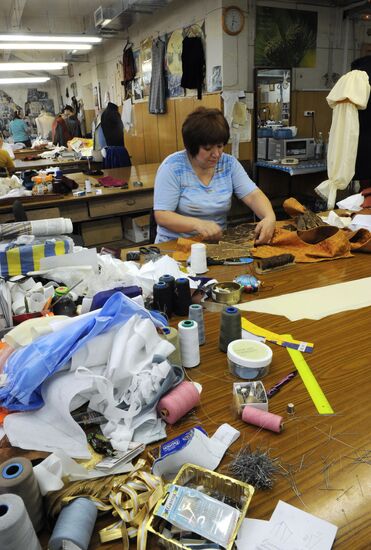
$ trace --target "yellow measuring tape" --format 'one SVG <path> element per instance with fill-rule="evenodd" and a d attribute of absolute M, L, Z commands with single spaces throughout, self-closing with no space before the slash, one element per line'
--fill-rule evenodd
<path fill-rule="evenodd" d="M 313 343 L 294 340 L 292 336 L 288 334 L 281 335 L 258 326 L 242 317 L 241 322 L 242 329 L 250 333 L 263 338 L 267 341 L 282 346 L 286 348 L 319 414 L 335 414 L 332 408 L 306 361 L 303 356 L 302 352 L 312 352 L 314 347 Z"/>
<path fill-rule="evenodd" d="M 285 347 L 289 348 L 296 349 L 303 352 L 309 352 L 309 353 L 313 351 L 314 344 L 310 342 L 306 342 L 294 340 L 291 335 L 280 335 L 256 325 L 250 321 L 243 317 L 242 316 L 241 321 L 242 329 L 257 336 L 261 337 L 270 342 Z"/>
<path fill-rule="evenodd" d="M 297 350 L 286 347 L 287 350 L 309 394 L 319 414 L 329 415 L 334 414 L 334 412 L 315 377 L 301 352 Z M 284 337 L 292 337 L 289 335 L 281 335 Z"/>

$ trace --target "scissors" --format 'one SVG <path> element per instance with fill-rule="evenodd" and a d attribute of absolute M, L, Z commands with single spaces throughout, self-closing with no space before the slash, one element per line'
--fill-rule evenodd
<path fill-rule="evenodd" d="M 152 246 L 153 245 L 146 247 L 147 246 L 143 246 L 139 247 L 139 251 L 141 254 L 148 255 L 160 255 L 161 253 L 160 249 L 156 246 Z"/>

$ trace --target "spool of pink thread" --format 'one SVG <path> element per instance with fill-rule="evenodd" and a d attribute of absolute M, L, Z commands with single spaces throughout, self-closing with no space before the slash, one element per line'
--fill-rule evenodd
<path fill-rule="evenodd" d="M 263 410 L 255 408 L 252 406 L 244 406 L 242 413 L 242 420 L 247 423 L 255 425 L 278 433 L 282 432 L 283 426 L 283 419 L 281 416 L 273 414 Z"/>
<path fill-rule="evenodd" d="M 160 400 L 157 406 L 157 410 L 162 419 L 169 424 L 173 424 L 200 403 L 200 394 L 196 387 L 192 382 L 184 381 L 177 386 L 163 397 Z"/>

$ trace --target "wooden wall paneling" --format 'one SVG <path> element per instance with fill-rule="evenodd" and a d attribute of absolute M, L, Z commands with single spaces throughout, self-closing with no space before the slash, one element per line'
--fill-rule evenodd
<path fill-rule="evenodd" d="M 84 112 L 85 117 L 85 121 L 86 133 L 91 134 L 92 130 L 92 123 L 95 117 L 95 113 L 94 109 L 85 109 Z"/>
<path fill-rule="evenodd" d="M 248 160 L 253 161 L 253 143 L 252 141 L 250 142 L 240 142 L 239 149 L 239 160 Z M 226 153 L 231 154 L 231 143 L 228 143 L 224 149 Z"/>
<path fill-rule="evenodd" d="M 152 163 L 160 161 L 159 145 L 158 126 L 158 116 L 162 115 L 154 115 L 149 113 L 148 108 L 148 102 L 138 104 L 142 112 L 143 127 L 144 139 L 144 147 L 145 151 L 146 163 Z"/>
<path fill-rule="evenodd" d="M 147 106 L 147 103 L 138 103 L 133 105 L 133 128 L 128 132 L 124 132 L 125 145 L 131 157 L 131 161 L 133 165 L 146 163 L 146 159 L 144 143 L 143 119 L 141 105 Z"/>
<path fill-rule="evenodd" d="M 292 125 L 298 126 L 298 137 L 318 137 L 318 132 L 322 132 L 324 140 L 327 140 L 331 125 L 332 119 L 332 111 L 328 105 L 326 99 L 329 91 L 296 91 L 291 95 L 294 99 L 293 104 L 294 109 L 292 111 L 293 118 Z M 314 122 L 311 117 L 304 117 L 304 111 L 308 110 L 315 111 Z"/>
<path fill-rule="evenodd" d="M 190 113 L 195 109 L 197 100 L 193 97 L 187 97 L 183 98 L 174 99 L 175 107 L 176 134 L 177 142 L 177 150 L 181 150 L 184 149 L 184 145 L 181 131 L 183 122 Z"/>
<path fill-rule="evenodd" d="M 170 154 L 177 151 L 176 126 L 175 109 L 175 100 L 169 100 L 168 98 L 166 106 L 167 111 L 166 114 L 157 115 L 158 131 L 159 150 L 160 162 Z"/>
<path fill-rule="evenodd" d="M 213 108 L 222 109 L 222 101 L 220 93 L 215 93 L 217 94 L 211 94 L 203 95 L 202 100 L 195 100 L 195 108 L 200 107 L 198 106 L 203 106 L 207 108 Z"/>

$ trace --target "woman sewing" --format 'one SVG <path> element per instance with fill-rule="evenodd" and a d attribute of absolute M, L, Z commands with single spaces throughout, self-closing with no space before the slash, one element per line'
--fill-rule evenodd
<path fill-rule="evenodd" d="M 203 239 L 215 241 L 220 239 L 226 224 L 233 194 L 243 201 L 260 219 L 255 230 L 256 244 L 268 243 L 273 235 L 275 227 L 275 215 L 269 200 L 248 176 L 239 162 L 232 156 L 223 152 L 224 147 L 228 142 L 230 133 L 227 121 L 220 110 L 200 107 L 189 115 L 182 126 L 182 133 L 185 149 L 168 156 L 159 167 L 155 180 L 154 203 L 154 212 L 157 225 L 157 233 L 156 242 L 162 242 L 184 236 L 200 235 Z"/>

